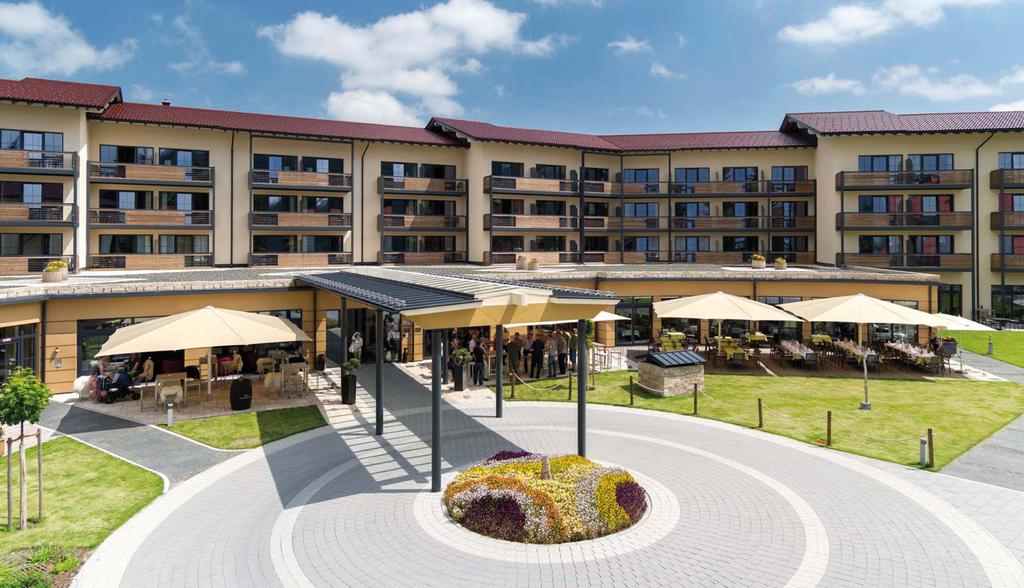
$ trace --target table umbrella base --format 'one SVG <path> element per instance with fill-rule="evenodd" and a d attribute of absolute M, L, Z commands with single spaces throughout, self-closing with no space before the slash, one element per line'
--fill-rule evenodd
<path fill-rule="evenodd" d="M 861 402 L 859 406 L 859 409 L 864 410 L 871 410 L 872 406 L 870 402 Z"/>

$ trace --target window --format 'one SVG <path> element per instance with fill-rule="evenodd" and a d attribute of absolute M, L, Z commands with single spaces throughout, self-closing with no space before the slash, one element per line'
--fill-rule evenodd
<path fill-rule="evenodd" d="M 516 177 L 524 177 L 524 163 L 518 163 L 494 161 L 492 165 L 491 175 L 495 176 Z"/>
<path fill-rule="evenodd" d="M 153 208 L 152 203 L 152 192 L 148 191 L 112 190 L 100 190 L 99 197 L 100 208 L 107 209 L 138 210 L 148 210 Z"/>
<path fill-rule="evenodd" d="M 659 252 L 659 237 L 639 236 L 632 237 L 628 236 L 624 240 L 624 251 L 642 252 L 646 251 L 651 252 Z"/>
<path fill-rule="evenodd" d="M 907 198 L 907 211 L 911 213 L 923 213 L 908 219 L 908 224 L 925 225 L 938 225 L 940 221 L 936 213 L 947 213 L 953 211 L 953 195 L 914 195 Z"/>
<path fill-rule="evenodd" d="M 58 234 L 30 233 L 29 234 L 3 233 L 0 237 L 0 256 L 38 256 L 61 255 L 63 250 L 62 236 Z"/>
<path fill-rule="evenodd" d="M 205 211 L 210 209 L 209 193 L 177 192 L 160 192 L 159 199 L 159 208 L 162 210 L 167 210 L 190 211 L 194 210 Z"/>
<path fill-rule="evenodd" d="M 725 202 L 722 206 L 722 212 L 724 217 L 758 217 L 759 207 L 757 202 Z"/>
<path fill-rule="evenodd" d="M 560 252 L 566 250 L 564 236 L 539 236 L 532 241 L 531 251 L 542 252 Z"/>
<path fill-rule="evenodd" d="M 771 217 L 806 217 L 808 214 L 808 203 L 805 201 L 773 201 L 771 207 Z M 776 223 L 775 227 L 784 226 Z"/>
<path fill-rule="evenodd" d="M 939 284 L 938 289 L 938 312 L 956 316 L 960 316 L 963 310 L 962 301 L 962 286 L 959 284 Z"/>
<path fill-rule="evenodd" d="M 324 235 L 304 235 L 302 238 L 302 253 L 331 253 L 343 251 L 343 244 L 341 236 Z"/>
<path fill-rule="evenodd" d="M 907 238 L 908 243 L 909 253 L 919 255 L 944 254 L 950 254 L 954 253 L 954 240 L 952 235 L 911 236 Z"/>
<path fill-rule="evenodd" d="M 418 177 L 418 167 L 416 163 L 388 162 L 381 162 L 381 175 L 387 177 L 392 177 L 398 179 L 408 177 Z"/>
<path fill-rule="evenodd" d="M 524 215 L 524 201 L 516 199 L 495 198 L 492 203 L 492 214 L 515 215 Z"/>
<path fill-rule="evenodd" d="M 902 239 L 898 236 L 883 236 L 861 235 L 858 241 L 860 254 L 897 254 L 902 253 Z"/>
<path fill-rule="evenodd" d="M 629 318 L 630 320 L 615 321 L 616 339 L 616 345 L 644 344 L 649 341 L 653 332 L 653 297 L 623 297 L 615 309 L 615 313 Z"/>
<path fill-rule="evenodd" d="M 1000 204 L 1000 211 L 1005 212 L 1024 212 L 1024 194 L 1005 194 L 1001 203 Z"/>
<path fill-rule="evenodd" d="M 675 205 L 675 216 L 680 217 L 706 217 L 710 216 L 710 202 L 677 202 Z"/>
<path fill-rule="evenodd" d="M 424 236 L 422 239 L 422 246 L 421 250 L 425 252 L 455 252 L 455 236 Z"/>
<path fill-rule="evenodd" d="M 395 253 L 408 253 L 417 251 L 417 241 L 415 236 L 405 236 L 385 235 L 384 240 L 384 252 Z"/>
<path fill-rule="evenodd" d="M 275 317 L 290 321 L 292 323 L 297 327 L 301 329 L 302 327 L 302 309 L 290 309 L 288 310 L 278 310 L 258 311 L 259 314 Z"/>
<path fill-rule="evenodd" d="M 293 253 L 297 252 L 297 237 L 294 235 L 253 235 L 252 240 L 254 253 Z"/>
<path fill-rule="evenodd" d="M 418 214 L 425 216 L 455 216 L 455 201 L 424 200 L 419 202 Z"/>
<path fill-rule="evenodd" d="M 535 205 L 535 210 L 533 214 L 545 216 L 565 216 L 565 207 L 566 205 L 564 201 L 544 201 L 538 200 Z"/>
<path fill-rule="evenodd" d="M 38 206 L 42 204 L 62 204 L 64 196 L 64 186 L 58 183 L 44 183 L 5 181 L 0 183 L 0 203 L 13 204 L 27 204 L 33 206 Z"/>
<path fill-rule="evenodd" d="M 302 159 L 302 172 L 331 173 L 340 174 L 344 172 L 344 160 L 337 158 L 324 158 L 304 156 Z"/>
<path fill-rule="evenodd" d="M 154 164 L 154 149 L 151 147 L 140 147 L 109 145 L 100 145 L 100 162 L 109 163 L 140 164 Z"/>
<path fill-rule="evenodd" d="M 496 236 L 492 237 L 491 252 L 521 252 L 525 250 L 523 248 L 524 242 L 523 236 Z"/>
<path fill-rule="evenodd" d="M 535 178 L 564 180 L 566 173 L 566 167 L 562 165 L 542 164 L 538 164 L 535 168 Z"/>
<path fill-rule="evenodd" d="M 205 167 L 209 167 L 209 152 L 204 150 L 185 150 L 169 148 L 162 148 L 159 150 L 160 158 L 160 165 L 190 167 L 194 166 Z"/>
<path fill-rule="evenodd" d="M 679 252 L 695 252 L 710 251 L 710 237 L 687 236 L 685 237 L 675 237 L 675 250 Z"/>
<path fill-rule="evenodd" d="M 910 154 L 907 159 L 907 171 L 948 171 L 954 169 L 954 163 L 953 154 Z"/>
<path fill-rule="evenodd" d="M 763 321 L 758 323 L 758 329 L 775 339 L 799 340 L 802 339 L 802 327 L 801 323 L 794 321 Z M 776 306 L 783 304 L 802 301 L 802 297 L 778 296 L 762 296 L 757 299 L 760 303 Z"/>
<path fill-rule="evenodd" d="M 443 179 L 452 180 L 456 179 L 456 166 L 452 165 L 434 164 L 421 164 L 419 167 L 419 177 L 431 179 Z"/>
<path fill-rule="evenodd" d="M 0 327 L 0 383 L 1 385 L 10 374 L 10 370 L 17 366 L 25 367 L 37 372 L 36 359 L 37 339 L 36 341 L 37 324 L 26 324 L 21 326 Z"/>
<path fill-rule="evenodd" d="M 723 251 L 755 252 L 759 250 L 759 242 L 758 238 L 749 236 L 724 236 L 722 239 Z"/>
<path fill-rule="evenodd" d="M 63 151 L 63 133 L 27 131 L 8 129 L 1 129 L 0 134 L 0 149 L 16 149 L 57 152 Z"/>
<path fill-rule="evenodd" d="M 884 196 L 860 195 L 858 201 L 858 211 L 861 213 L 897 213 L 902 211 L 903 199 L 899 196 Z"/>
<path fill-rule="evenodd" d="M 858 171 L 863 172 L 893 172 L 901 170 L 902 157 L 899 155 L 860 155 L 858 158 Z"/>
<path fill-rule="evenodd" d="M 771 168 L 772 176 L 772 191 L 777 192 L 795 192 L 797 188 L 796 182 L 807 180 L 808 170 L 807 166 L 774 166 Z"/>
<path fill-rule="evenodd" d="M 998 167 L 1001 169 L 1024 169 L 1024 152 L 1000 152 L 998 155 Z"/>
<path fill-rule="evenodd" d="M 416 200 L 412 199 L 384 199 L 383 203 L 385 215 L 414 215 L 416 210 Z"/>
<path fill-rule="evenodd" d="M 159 253 L 164 254 L 204 254 L 209 253 L 209 239 L 207 235 L 159 235 Z"/>
<path fill-rule="evenodd" d="M 259 194 L 253 195 L 253 210 L 259 212 L 297 212 L 298 197 L 294 196 L 282 196 Z"/>
<path fill-rule="evenodd" d="M 783 253 L 808 252 L 808 236 L 773 236 L 771 242 L 771 253 Z"/>
<path fill-rule="evenodd" d="M 253 169 L 259 170 L 280 171 L 297 171 L 298 167 L 298 158 L 295 156 L 289 156 L 262 154 L 253 154 Z"/>
<path fill-rule="evenodd" d="M 608 168 L 601 168 L 585 167 L 583 171 L 583 181 L 600 182 L 609 182 L 609 172 Z"/>
<path fill-rule="evenodd" d="M 631 168 L 623 169 L 623 183 L 659 183 L 660 172 L 658 168 L 635 169 Z"/>
<path fill-rule="evenodd" d="M 584 236 L 584 251 L 591 252 L 605 252 L 609 251 L 609 240 L 607 236 Z"/>
<path fill-rule="evenodd" d="M 94 366 L 98 364 L 95 355 L 117 329 L 150 320 L 156 317 L 144 318 L 130 318 L 92 319 L 77 321 L 77 346 L 79 354 L 78 376 L 91 375 Z M 179 365 L 183 367 L 183 352 L 176 352 L 144 354 L 148 357 L 153 357 L 157 374 L 167 372 L 179 371 Z M 181 360 L 181 364 L 165 364 L 163 358 L 170 359 L 176 355 Z M 113 356 L 115 360 L 125 359 L 130 356 Z M 164 370 L 165 365 L 170 369 Z"/>
<path fill-rule="evenodd" d="M 623 217 L 637 217 L 650 218 L 659 216 L 659 204 L 655 202 L 624 202 Z"/>
<path fill-rule="evenodd" d="M 588 201 L 584 205 L 585 216 L 598 217 L 607 217 L 609 214 L 609 204 L 606 202 L 598 202 Z"/>
<path fill-rule="evenodd" d="M 148 254 L 152 253 L 152 235 L 145 235 L 105 234 L 99 236 L 99 253 L 104 254 Z"/>
<path fill-rule="evenodd" d="M 678 183 L 690 184 L 694 183 L 710 181 L 710 168 L 706 167 L 694 167 L 690 168 L 675 168 L 674 173 L 674 181 Z"/>
<path fill-rule="evenodd" d="M 343 211 L 343 203 L 344 199 L 341 197 L 315 196 L 306 196 L 301 199 L 303 211 L 314 213 L 339 213 Z"/>
<path fill-rule="evenodd" d="M 722 177 L 723 181 L 732 182 L 754 182 L 758 180 L 758 167 L 747 166 L 745 167 L 723 167 Z"/>
<path fill-rule="evenodd" d="M 1024 285 L 1008 285 L 1004 286 L 996 285 L 991 286 L 992 309 L 995 316 L 1003 318 L 1009 318 L 1018 321 L 1024 320 Z"/>
<path fill-rule="evenodd" d="M 1000 253 L 1004 253 L 1008 255 L 1024 255 L 1024 236 L 1016 235 L 1003 235 L 1000 244 Z"/>

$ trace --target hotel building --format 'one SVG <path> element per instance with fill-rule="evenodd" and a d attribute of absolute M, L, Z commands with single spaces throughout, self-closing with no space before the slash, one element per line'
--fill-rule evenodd
<path fill-rule="evenodd" d="M 52 381 L 65 385 L 80 371 L 81 321 L 157 315 L 192 306 L 186 299 L 268 311 L 306 310 L 299 321 L 325 344 L 331 303 L 279 277 L 290 271 L 384 265 L 419 271 L 442 270 L 612 290 L 635 324 L 601 334 L 607 342 L 641 343 L 661 326 L 649 311 L 652 300 L 719 289 L 772 302 L 858 292 L 964 316 L 1022 317 L 1024 309 L 1024 111 L 903 115 L 880 111 L 789 113 L 775 131 L 599 135 L 516 128 L 438 117 L 417 128 L 125 102 L 118 87 L 29 78 L 0 81 L 0 275 L 10 276 L 0 307 L 0 348 L 22 340 L 6 356 L 49 358 L 59 346 L 66 359 Z M 67 285 L 37 292 L 15 277 L 36 274 L 52 259 L 64 259 L 75 272 L 125 281 L 124 290 L 104 299 L 104 288 Z M 789 261 L 788 272 L 751 272 L 748 263 L 754 253 Z M 539 263 L 536 273 L 513 270 L 518 258 Z M 53 323 L 46 345 L 37 339 Z"/>

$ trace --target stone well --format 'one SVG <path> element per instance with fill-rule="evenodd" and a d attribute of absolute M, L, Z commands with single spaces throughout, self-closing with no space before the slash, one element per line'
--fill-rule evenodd
<path fill-rule="evenodd" d="M 643 361 L 638 362 L 639 383 L 650 392 L 660 396 L 673 396 L 693 393 L 695 384 L 699 392 L 704 390 L 704 360 L 697 352 L 687 351 L 668 351 L 648 354 Z"/>

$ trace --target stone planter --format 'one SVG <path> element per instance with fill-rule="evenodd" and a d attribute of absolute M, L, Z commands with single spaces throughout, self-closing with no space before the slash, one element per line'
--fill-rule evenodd
<path fill-rule="evenodd" d="M 55 282 L 61 282 L 66 280 L 68 276 L 68 271 L 66 268 L 59 271 L 54 271 L 48 272 L 46 271 L 42 272 L 42 282 L 46 283 Z"/>
<path fill-rule="evenodd" d="M 752 269 L 766 269 L 766 260 L 761 260 L 751 259 L 751 265 Z"/>
<path fill-rule="evenodd" d="M 776 271 L 782 271 L 787 269 L 787 264 L 786 260 L 781 262 L 776 262 L 774 263 L 774 267 Z"/>
<path fill-rule="evenodd" d="M 528 264 L 527 259 L 522 256 L 516 256 L 516 269 L 521 271 L 523 270 L 527 270 Z"/>
<path fill-rule="evenodd" d="M 467 365 L 456 365 L 453 371 L 453 391 L 465 391 L 465 386 L 467 371 Z"/>
<path fill-rule="evenodd" d="M 536 259 L 530 259 L 527 265 L 527 269 L 531 271 L 536 270 L 539 268 L 539 261 Z"/>

